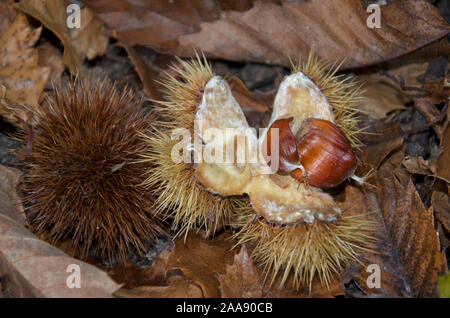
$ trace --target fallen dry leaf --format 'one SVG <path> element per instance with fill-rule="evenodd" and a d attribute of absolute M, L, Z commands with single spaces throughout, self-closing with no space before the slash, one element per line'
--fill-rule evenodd
<path fill-rule="evenodd" d="M 399 85 L 398 81 L 394 81 L 392 77 L 402 81 L 405 87 L 421 87 L 424 85 L 418 80 L 426 73 L 429 62 L 415 62 L 399 66 L 390 68 L 387 72 L 383 70 L 372 74 L 365 74 L 358 76 L 358 80 L 363 84 L 363 98 L 358 107 L 362 112 L 376 119 L 381 119 L 386 117 L 392 111 L 405 109 L 405 104 L 412 100 L 412 96 Z"/>
<path fill-rule="evenodd" d="M 376 253 L 367 253 L 363 265 L 376 264 L 381 268 L 381 290 L 375 290 L 368 288 L 365 281 L 368 274 L 364 271 L 359 283 L 366 293 L 375 298 L 377 294 L 399 297 L 409 296 L 420 297 L 431 297 L 436 295 L 436 283 L 439 276 L 446 271 L 446 262 L 444 254 L 440 250 L 440 246 L 436 230 L 434 226 L 433 209 L 426 209 L 423 204 L 411 180 L 406 184 L 400 183 L 393 170 L 392 165 L 387 162 L 380 167 L 376 193 L 371 191 L 364 191 L 352 186 L 346 187 L 346 208 L 355 211 L 367 211 L 369 219 L 376 222 L 375 232 L 378 239 L 373 248 Z"/>
<path fill-rule="evenodd" d="M 244 297 L 247 298 L 262 297 L 263 286 L 257 269 L 249 255 L 246 247 L 244 244 L 241 248 L 239 253 L 235 254 L 233 265 L 227 265 L 225 274 L 219 274 L 218 278 L 220 286 L 221 297 L 228 298 L 240 298 Z"/>
<path fill-rule="evenodd" d="M 64 64 L 68 66 L 69 70 L 74 74 L 82 72 L 82 62 L 86 56 L 89 60 L 104 54 L 109 40 L 103 33 L 103 26 L 90 8 L 85 7 L 81 9 L 80 18 L 80 28 L 68 28 L 66 24 L 67 16 L 67 7 L 70 1 L 64 0 L 60 1 L 26 0 L 21 0 L 16 3 L 16 7 L 41 22 L 47 28 L 53 32 L 61 41 L 64 47 L 64 54 L 63 58 Z"/>
<path fill-rule="evenodd" d="M 358 105 L 358 109 L 363 113 L 370 116 L 375 119 L 381 119 L 386 117 L 388 113 L 397 110 L 401 110 L 405 108 L 404 104 L 411 100 L 411 98 L 405 95 L 401 89 L 388 78 L 378 73 L 358 76 L 358 80 L 365 84 L 363 87 L 364 91 L 362 95 L 363 98 Z"/>
<path fill-rule="evenodd" d="M 20 171 L 0 166 L 0 220 L 0 274 L 2 278 L 2 283 L 6 282 L 7 287 L 14 297 L 111 297 L 112 293 L 120 287 L 104 272 L 93 266 L 68 256 L 56 248 L 40 240 L 26 229 L 23 223 L 24 219 L 23 212 L 16 193 L 17 182 Z M 68 288 L 67 281 L 72 272 L 67 272 L 68 266 L 72 264 L 80 265 L 81 283 L 81 288 Z"/>
<path fill-rule="evenodd" d="M 160 79 L 159 72 L 151 65 L 143 60 L 135 49 L 125 44 L 123 45 L 127 52 L 130 59 L 134 65 L 137 73 L 143 85 L 144 90 L 147 96 L 152 99 L 162 99 L 162 87 L 158 80 Z"/>
<path fill-rule="evenodd" d="M 184 34 L 199 31 L 199 24 L 204 21 L 212 21 L 219 18 L 221 9 L 218 3 L 212 0 L 194 0 L 189 2 L 182 0 L 167 1 L 149 0 L 139 0 L 131 2 L 127 0 L 88 0 L 86 2 L 113 31 L 113 35 L 132 48 L 136 44 L 149 45 L 157 49 L 162 52 L 174 51 L 178 45 L 178 37 Z"/>
<path fill-rule="evenodd" d="M 178 39 L 183 34 L 194 33 L 200 31 L 199 23 L 207 21 L 213 21 L 219 18 L 222 11 L 227 10 L 244 11 L 250 9 L 254 0 L 228 0 L 224 1 L 204 0 L 190 0 L 192 1 L 178 0 L 163 1 L 155 0 L 87 0 L 86 2 L 112 30 L 112 34 L 130 47 L 139 44 L 152 46 L 161 52 L 173 52 L 179 46 Z"/>
<path fill-rule="evenodd" d="M 275 96 L 274 92 L 269 93 L 265 93 L 258 91 L 250 92 L 245 85 L 239 78 L 235 77 L 231 77 L 227 80 L 230 85 L 233 95 L 236 99 L 243 110 L 245 112 L 253 111 L 262 113 L 269 112 L 272 108 L 273 103 Z"/>
<path fill-rule="evenodd" d="M 172 270 L 177 269 L 181 270 L 186 278 L 192 281 L 201 287 L 204 297 L 220 297 L 221 295 L 217 274 L 225 274 L 227 265 L 232 263 L 233 257 L 235 252 L 232 248 L 234 243 L 231 239 L 230 234 L 226 232 L 212 239 L 206 239 L 204 231 L 200 231 L 197 233 L 190 232 L 186 238 L 180 236 L 174 243 L 174 247 L 168 259 L 167 269 Z"/>
<path fill-rule="evenodd" d="M 131 264 L 124 266 L 117 266 L 113 268 L 106 269 L 109 275 L 116 281 L 123 284 L 122 288 L 115 292 L 113 296 L 124 298 L 149 298 L 171 297 L 180 298 L 203 297 L 202 288 L 194 282 L 186 278 L 182 272 L 178 270 L 173 270 L 167 271 L 167 265 L 168 259 L 171 253 L 166 249 L 154 259 L 154 263 L 149 268 L 139 268 Z"/>
<path fill-rule="evenodd" d="M 382 28 L 367 28 L 366 21 L 370 14 L 366 12 L 367 5 L 361 0 L 332 1 L 325 3 L 321 0 L 303 1 L 284 1 L 280 4 L 268 1 L 255 1 L 253 7 L 244 6 L 241 11 L 225 11 L 211 1 L 203 2 L 195 1 L 188 10 L 181 1 L 161 2 L 157 5 L 151 0 L 142 0 L 130 2 L 125 0 L 107 1 L 92 1 L 87 1 L 113 31 L 114 36 L 129 45 L 140 44 L 150 46 L 164 53 L 168 52 L 183 56 L 190 56 L 194 54 L 193 48 L 201 50 L 210 56 L 238 61 L 252 61 L 290 66 L 289 58 L 306 55 L 311 47 L 315 48 L 319 56 L 332 62 L 347 56 L 344 68 L 349 68 L 372 64 L 408 53 L 446 35 L 450 28 L 436 8 L 425 1 L 397 1 L 381 7 Z"/>
<path fill-rule="evenodd" d="M 428 66 L 428 62 L 416 62 L 414 63 L 410 63 L 393 68 L 389 69 L 387 72 L 392 75 L 398 78 L 403 80 L 405 86 L 410 87 L 418 86 L 422 86 L 424 84 L 420 80 L 421 76 L 423 76 L 426 71 Z M 396 83 L 388 78 L 389 77 L 384 76 L 393 86 Z M 397 85 L 396 86 L 397 88 L 401 88 Z"/>
<path fill-rule="evenodd" d="M 327 61 L 335 61 L 347 56 L 344 68 L 360 67 L 380 62 L 408 53 L 444 36 L 450 31 L 449 26 L 440 14 L 438 9 L 425 1 L 395 1 L 381 7 L 382 28 L 367 28 L 366 21 L 370 14 L 366 12 L 367 5 L 361 0 L 329 1 L 313 0 L 297 2 L 284 2 L 280 5 L 265 1 L 256 1 L 252 9 L 242 12 L 225 11 L 217 21 L 200 23 L 202 31 L 179 36 L 179 47 L 175 50 L 166 47 L 177 55 L 189 56 L 193 54 L 192 48 L 204 51 L 207 55 L 236 61 L 252 61 L 290 66 L 289 58 L 307 55 L 310 48 L 314 47 L 318 55 Z M 135 39 L 135 43 L 153 45 L 152 41 Z"/>
<path fill-rule="evenodd" d="M 403 160 L 402 165 L 412 174 L 431 175 L 433 174 L 430 169 L 430 165 L 428 161 L 423 159 L 423 157 L 412 157 L 406 156 Z"/>
<path fill-rule="evenodd" d="M 366 131 L 370 134 L 362 134 L 360 140 L 365 145 L 361 152 L 358 156 L 365 165 L 372 169 L 376 170 L 387 156 L 392 152 L 402 146 L 404 141 L 402 136 L 403 132 L 397 124 L 393 123 L 383 123 L 377 122 Z"/>
<path fill-rule="evenodd" d="M 386 72 L 382 72 L 384 76 L 390 79 L 394 85 L 401 89 L 402 93 L 414 102 L 414 106 L 422 115 L 433 128 L 438 138 L 441 140 L 443 129 L 440 124 L 442 117 L 441 111 L 434 105 L 446 101 L 449 95 L 446 85 L 446 75 L 447 71 L 443 70 L 437 72 L 432 70 L 433 76 L 428 75 L 432 61 L 428 63 L 414 63 L 405 65 Z M 430 77 L 436 76 L 436 73 L 442 73 L 440 78 L 438 78 L 434 81 L 430 81 Z"/>
<path fill-rule="evenodd" d="M 108 273 L 118 282 L 125 285 L 113 295 L 120 297 L 220 297 L 228 298 L 233 297 L 297 297 L 331 297 L 344 294 L 337 281 L 333 281 L 328 288 L 322 286 L 319 280 L 314 280 L 312 292 L 307 288 L 296 290 L 290 276 L 284 288 L 279 287 L 280 283 L 278 278 L 271 287 L 264 283 L 262 268 L 255 265 L 250 257 L 246 246 L 231 251 L 232 243 L 230 233 L 224 233 L 216 239 L 205 239 L 204 232 L 189 234 L 185 246 L 183 238 L 177 239 L 175 243 L 175 247 L 170 254 L 167 250 L 161 254 L 150 268 L 140 269 L 132 266 L 109 269 Z"/>
<path fill-rule="evenodd" d="M 51 70 L 47 67 L 39 65 L 38 50 L 32 47 L 38 41 L 42 28 L 33 29 L 29 24 L 25 15 L 17 12 L 11 7 L 11 3 L 0 2 L 0 20 L 13 21 L 10 25 L 1 25 L 6 28 L 0 31 L 0 46 L 2 49 L 0 56 L 0 111 L 3 112 L 7 120 L 17 125 L 22 126 L 30 120 L 30 109 L 39 106 L 40 99 Z"/>

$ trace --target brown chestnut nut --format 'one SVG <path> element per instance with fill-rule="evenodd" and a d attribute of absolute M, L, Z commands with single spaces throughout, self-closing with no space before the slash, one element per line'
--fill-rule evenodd
<path fill-rule="evenodd" d="M 309 118 L 304 122 L 303 126 L 298 135 L 297 149 L 301 164 L 306 172 L 306 181 L 311 185 L 323 188 L 332 187 L 337 185 L 354 175 L 356 169 L 357 161 L 349 141 L 341 129 L 335 124 L 330 121 L 321 119 Z M 304 177 L 300 169 L 296 169 L 290 173 L 296 179 L 302 180 Z"/>
<path fill-rule="evenodd" d="M 272 135 L 273 129 L 278 129 L 279 151 L 279 160 L 278 169 L 276 172 L 282 175 L 288 175 L 294 168 L 299 166 L 300 163 L 298 155 L 296 139 L 289 126 L 289 123 L 293 120 L 293 116 L 289 118 L 276 120 L 270 127 L 266 134 L 265 139 L 262 145 L 263 151 L 268 157 L 267 162 L 270 166 L 271 162 L 270 158 L 272 150 L 271 148 L 272 142 Z"/>
<path fill-rule="evenodd" d="M 289 124 L 292 118 L 278 120 L 273 123 L 267 133 L 263 146 L 268 147 L 267 155 L 270 155 L 271 129 L 275 128 L 279 129 L 280 152 L 279 157 L 280 158 L 278 174 L 289 174 L 297 180 L 304 181 L 313 186 L 324 188 L 333 187 L 341 183 L 354 175 L 356 169 L 357 161 L 349 141 L 343 132 L 337 125 L 330 121 L 322 119 L 310 118 L 304 121 L 302 127 L 295 137 L 290 129 Z"/>

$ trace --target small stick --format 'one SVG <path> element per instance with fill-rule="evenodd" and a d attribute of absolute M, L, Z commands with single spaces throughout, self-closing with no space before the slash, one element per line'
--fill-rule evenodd
<path fill-rule="evenodd" d="M 382 75 L 387 77 L 393 81 L 398 85 L 400 86 L 400 88 L 406 92 L 410 92 L 408 94 L 413 97 L 421 97 L 431 95 L 438 95 L 441 97 L 446 97 L 446 95 L 442 95 L 441 93 L 431 90 L 425 88 L 410 86 L 406 86 L 403 78 L 398 78 L 395 76 L 385 71 L 381 72 Z M 412 92 L 416 92 L 417 93 L 412 93 Z"/>

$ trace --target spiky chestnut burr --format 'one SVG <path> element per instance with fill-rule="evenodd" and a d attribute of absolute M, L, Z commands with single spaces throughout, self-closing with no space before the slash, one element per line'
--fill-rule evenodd
<path fill-rule="evenodd" d="M 260 265 L 265 274 L 265 279 L 271 286 L 279 277 L 280 287 L 284 286 L 290 274 L 294 288 L 307 287 L 311 290 L 313 279 L 318 277 L 322 285 L 328 286 L 334 276 L 340 274 L 347 264 L 359 262 L 360 253 L 372 238 L 369 232 L 372 228 L 371 224 L 365 219 L 358 215 L 348 215 L 344 212 L 337 222 L 329 222 L 317 221 L 310 223 L 300 223 L 296 225 L 278 225 L 269 223 L 264 219 L 249 215 L 242 218 L 243 222 L 234 224 L 236 226 L 241 225 L 241 230 L 234 236 L 237 240 L 236 247 L 246 243 L 253 248 L 251 257 Z"/>
<path fill-rule="evenodd" d="M 160 115 L 158 129 L 145 137 L 149 144 L 150 152 L 144 160 L 154 167 L 149 170 L 148 185 L 156 190 L 158 210 L 175 216 L 175 225 L 183 223 L 186 230 L 210 218 L 217 222 L 219 216 L 232 216 L 234 211 L 247 210 L 236 218 L 242 228 L 237 234 L 238 244 L 248 243 L 254 247 L 252 256 L 259 263 L 265 265 L 266 273 L 275 276 L 282 270 L 284 277 L 282 283 L 291 272 L 297 285 L 311 283 L 316 273 L 325 284 L 332 274 L 342 269 L 342 265 L 357 258 L 356 248 L 363 245 L 369 225 L 363 218 L 346 216 L 337 202 L 319 188 L 303 183 L 288 175 L 269 174 L 270 169 L 265 160 L 251 161 L 252 154 L 262 158 L 261 145 L 267 133 L 260 134 L 259 141 L 255 132 L 246 130 L 250 128 L 241 108 L 233 96 L 226 80 L 213 75 L 207 63 L 197 58 L 190 62 L 180 61 L 181 67 L 175 69 L 177 75 L 163 81 L 166 87 L 166 101 L 157 102 L 157 111 Z M 304 122 L 310 118 L 324 119 L 339 126 L 351 144 L 357 147 L 355 107 L 357 88 L 355 84 L 335 75 L 336 68 L 329 68 L 312 55 L 306 64 L 294 67 L 294 73 L 282 82 L 276 97 L 270 125 L 283 118 L 292 118 L 289 128 L 294 135 L 301 130 Z M 244 158 L 243 162 L 234 161 L 230 163 L 201 161 L 196 163 L 173 162 L 172 151 L 180 142 L 170 137 L 175 128 L 188 127 L 191 135 L 204 146 L 218 146 L 226 153 L 240 140 L 244 140 L 245 148 L 239 155 Z M 231 128 L 237 128 L 230 134 L 224 134 L 220 137 L 206 133 L 210 128 L 222 131 Z M 245 204 L 245 199 L 239 203 L 220 207 L 219 203 L 246 197 L 246 193 L 251 204 Z M 188 158 L 197 156 L 191 139 L 185 148 L 189 150 Z M 201 129 L 194 131 L 194 119 Z M 210 200 L 213 213 L 206 203 L 206 198 Z M 312 234 L 315 242 L 309 242 Z"/>
<path fill-rule="evenodd" d="M 174 75 L 167 74 L 161 83 L 164 87 L 165 100 L 155 102 L 155 113 L 158 119 L 152 122 L 152 130 L 143 135 L 149 150 L 147 154 L 143 156 L 141 161 L 150 167 L 145 183 L 148 189 L 156 196 L 155 205 L 156 211 L 165 218 L 172 217 L 174 226 L 178 234 L 187 234 L 190 229 L 204 227 L 210 236 L 222 226 L 230 223 L 236 211 L 246 207 L 245 199 L 235 196 L 224 196 L 206 190 L 196 174 L 196 168 L 194 163 L 174 162 L 171 152 L 179 141 L 171 138 L 173 132 L 179 128 L 186 128 L 193 137 L 195 133 L 194 124 L 199 105 L 204 97 L 206 84 L 214 77 L 210 64 L 206 60 L 198 57 L 189 61 L 178 60 L 178 66 L 172 66 Z"/>
<path fill-rule="evenodd" d="M 53 241 L 67 238 L 71 238 L 75 247 L 81 249 L 83 259 L 92 251 L 105 262 L 116 259 L 122 263 L 126 261 L 129 251 L 133 248 L 142 254 L 146 243 L 154 239 L 162 231 L 153 212 L 153 198 L 142 185 L 147 167 L 137 161 L 146 151 L 146 146 L 139 134 L 148 128 L 150 119 L 143 111 L 141 102 L 130 88 L 119 89 L 116 84 L 105 80 L 87 79 L 70 81 L 66 87 L 56 89 L 53 97 L 48 99 L 34 114 L 34 126 L 32 130 L 32 147 L 23 148 L 19 154 L 26 168 L 22 185 L 23 199 L 31 220 L 31 226 L 39 233 L 46 232 Z M 23 136 L 24 140 L 30 138 Z"/>
<path fill-rule="evenodd" d="M 323 187 L 334 186 L 353 174 L 355 161 L 350 147 L 359 148 L 361 144 L 357 137 L 363 131 L 357 128 L 357 110 L 356 105 L 360 98 L 358 95 L 360 86 L 355 82 L 335 75 L 339 67 L 320 61 L 312 52 L 307 61 L 292 66 L 293 73 L 282 81 L 277 94 L 271 119 L 268 127 L 277 126 L 280 130 L 280 143 L 286 140 L 284 159 L 292 162 L 280 163 L 281 173 L 289 175 L 279 177 L 292 182 L 302 174 L 306 177 L 310 174 L 309 168 L 322 168 L 322 162 L 340 160 L 337 155 L 343 155 L 343 150 L 333 154 L 316 153 L 305 160 L 306 165 L 300 169 L 292 163 L 299 159 L 288 154 L 309 155 L 310 147 L 315 152 L 320 152 L 327 148 L 320 137 L 316 140 L 309 138 L 309 133 L 314 130 L 314 136 L 325 136 L 325 140 L 339 138 L 337 143 L 351 157 L 344 165 L 348 164 L 343 171 L 325 171 L 325 175 L 333 173 L 333 178 L 324 181 L 323 174 L 314 180 Z M 262 266 L 271 284 L 279 276 L 281 285 L 284 285 L 289 276 L 293 274 L 293 283 L 298 288 L 305 285 L 311 288 L 314 277 L 318 277 L 322 284 L 328 285 L 333 276 L 340 273 L 348 263 L 359 262 L 359 254 L 373 238 L 371 232 L 373 225 L 361 215 L 350 215 L 340 209 L 335 218 L 328 219 L 319 217 L 323 211 L 318 211 L 319 216 L 296 224 L 285 222 L 275 223 L 259 213 L 240 218 L 238 223 L 243 227 L 236 235 L 237 245 L 247 243 L 253 247 L 252 258 Z M 302 135 L 306 131 L 306 138 L 295 141 L 297 135 Z M 311 141 L 318 142 L 320 147 L 304 144 Z M 260 139 L 270 137 L 270 130 Z M 342 175 L 339 180 L 335 174 Z M 279 156 L 283 159 L 283 150 Z"/>

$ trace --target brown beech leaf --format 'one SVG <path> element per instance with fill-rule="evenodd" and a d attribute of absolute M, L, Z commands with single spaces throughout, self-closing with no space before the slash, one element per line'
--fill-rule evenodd
<path fill-rule="evenodd" d="M 361 136 L 361 140 L 365 146 L 362 150 L 362 153 L 358 156 L 364 164 L 370 168 L 376 170 L 387 156 L 392 152 L 402 146 L 404 141 L 402 135 L 403 132 L 399 126 L 394 123 L 383 123 L 377 122 L 374 126 L 370 127 L 369 134 Z"/>
<path fill-rule="evenodd" d="M 221 10 L 219 4 L 212 0 L 195 0 L 189 1 L 181 0 L 165 1 L 153 0 L 137 0 L 133 1 L 125 0 L 89 0 L 85 1 L 113 31 L 113 35 L 121 41 L 131 47 L 137 44 L 148 45 L 162 52 L 173 52 L 178 47 L 178 37 L 184 34 L 196 32 L 200 30 L 199 26 L 200 22 L 217 20 L 219 18 Z"/>
<path fill-rule="evenodd" d="M 412 157 L 406 156 L 403 160 L 402 165 L 412 174 L 431 175 L 433 174 L 430 169 L 430 165 L 428 161 L 423 159 L 423 157 Z"/>
<path fill-rule="evenodd" d="M 376 74 L 358 76 L 358 80 L 364 83 L 364 92 L 362 96 L 363 98 L 358 105 L 358 109 L 363 113 L 377 119 L 381 119 L 386 117 L 388 113 L 396 110 L 400 110 L 405 108 L 404 104 L 412 99 L 405 95 L 401 88 L 386 77 L 379 74 L 380 73 L 374 73 Z"/>
<path fill-rule="evenodd" d="M 408 54 L 408 58 L 412 60 L 419 59 L 421 58 L 426 59 L 440 57 L 450 54 L 450 43 L 445 36 L 443 38 L 417 50 L 410 54 Z"/>
<path fill-rule="evenodd" d="M 275 95 L 275 90 L 264 92 L 257 90 L 249 91 L 243 81 L 235 76 L 227 78 L 227 79 L 233 94 L 236 99 L 243 110 L 249 125 L 257 129 L 267 126 Z"/>
<path fill-rule="evenodd" d="M 40 21 L 43 25 L 54 33 L 61 41 L 64 47 L 64 54 L 63 59 L 64 63 L 73 74 L 81 73 L 82 69 L 82 62 L 86 56 L 90 60 L 105 53 L 109 38 L 102 34 L 104 28 L 91 9 L 86 7 L 82 8 L 80 14 L 80 28 L 68 28 L 66 24 L 67 18 L 67 7 L 70 1 L 64 0 L 58 1 L 44 0 L 20 0 L 15 6 L 27 14 Z"/>
<path fill-rule="evenodd" d="M 40 99 L 51 70 L 47 67 L 39 65 L 38 52 L 33 46 L 39 38 L 42 28 L 33 29 L 29 24 L 25 15 L 13 9 L 11 4 L 0 2 L 0 20 L 10 21 L 12 23 L 7 25 L 2 23 L 0 31 L 0 46 L 1 50 L 0 59 L 0 112 L 3 112 L 7 120 L 18 125 L 22 125 L 30 120 L 30 110 L 34 107 L 38 107 Z"/>
<path fill-rule="evenodd" d="M 424 84 L 418 79 L 426 72 L 429 62 L 416 62 L 414 63 L 410 63 L 393 68 L 389 69 L 387 72 L 395 77 L 403 80 L 405 86 L 413 87 L 414 86 L 421 86 Z M 396 83 L 384 75 L 382 76 L 393 85 L 400 88 Z"/>
<path fill-rule="evenodd" d="M 178 55 L 192 55 L 192 48 L 200 49 L 211 56 L 239 61 L 254 61 L 289 66 L 289 58 L 307 54 L 310 48 L 314 47 L 319 56 L 328 61 L 334 61 L 346 57 L 344 68 L 360 67 L 380 62 L 408 53 L 448 34 L 450 27 L 440 14 L 438 9 L 425 1 L 395 1 L 381 7 L 381 28 L 367 28 L 366 21 L 370 14 L 366 12 L 367 5 L 361 0 L 350 0 L 332 1 L 313 0 L 297 2 L 284 2 L 280 5 L 265 1 L 257 1 L 250 10 L 243 12 L 225 11 L 218 21 L 201 23 L 201 32 L 179 36 L 180 47 L 175 51 Z"/>
<path fill-rule="evenodd" d="M 136 44 L 147 45 L 152 47 L 163 53 L 173 53 L 179 45 L 178 38 L 182 35 L 201 31 L 199 26 L 201 22 L 213 21 L 219 18 L 222 11 L 227 10 L 244 11 L 250 9 L 253 4 L 254 0 L 224 0 L 220 1 L 210 0 L 162 0 L 88 0 L 84 2 L 89 5 L 111 29 L 113 36 L 117 37 L 123 43 L 131 47 Z"/>
<path fill-rule="evenodd" d="M 170 253 L 167 249 L 154 258 L 154 263 L 148 268 L 139 268 L 131 264 L 125 266 L 115 267 L 107 270 L 108 274 L 116 281 L 124 284 L 122 288 L 115 292 L 114 296 L 123 298 L 138 297 L 136 298 L 161 297 L 175 297 L 180 298 L 203 297 L 203 293 L 201 287 L 184 276 L 182 272 L 174 270 L 167 272 L 167 263 Z"/>
<path fill-rule="evenodd" d="M 228 84 L 229 84 L 234 96 L 244 111 L 268 112 L 271 110 L 275 95 L 274 93 L 265 93 L 257 91 L 253 92 L 249 91 L 244 83 L 237 77 L 234 76 L 227 79 Z"/>
<path fill-rule="evenodd" d="M 113 31 L 113 35 L 128 45 L 140 44 L 150 46 L 162 52 L 185 56 L 192 56 L 195 50 L 201 50 L 210 56 L 238 61 L 249 61 L 284 65 L 289 67 L 291 58 L 307 54 L 310 48 L 314 47 L 320 57 L 330 61 L 335 61 L 346 56 L 345 68 L 349 68 L 372 64 L 390 59 L 410 52 L 446 35 L 449 31 L 449 27 L 437 8 L 425 1 L 396 1 L 381 7 L 381 28 L 368 28 L 366 22 L 370 14 L 366 12 L 367 4 L 362 0 L 321 1 L 323 0 L 296 1 L 255 1 L 251 8 L 251 2 L 241 7 L 234 6 L 221 6 L 213 1 L 192 1 L 188 3 L 182 0 L 168 1 L 142 0 L 133 1 L 121 0 L 89 0 L 88 4 L 92 7 Z"/>
<path fill-rule="evenodd" d="M 381 119 L 387 116 L 389 112 L 397 110 L 405 109 L 405 103 L 412 100 L 411 96 L 400 86 L 398 82 L 386 75 L 385 71 L 381 71 L 373 74 L 366 74 L 358 76 L 358 80 L 363 83 L 363 98 L 358 107 L 362 112 L 376 119 Z M 420 63 L 410 63 L 396 67 L 390 67 L 388 74 L 402 80 L 405 86 L 416 86 L 421 88 L 422 84 L 419 79 L 427 70 L 428 62 L 422 62 Z"/>
<path fill-rule="evenodd" d="M 154 99 L 162 99 L 162 86 L 157 80 L 159 77 L 159 72 L 142 58 L 134 48 L 128 45 L 124 44 L 122 45 L 126 50 L 130 59 L 134 65 L 137 73 L 143 85 L 144 91 L 149 98 Z"/>
<path fill-rule="evenodd" d="M 262 297 L 263 287 L 257 269 L 249 255 L 245 244 L 241 249 L 239 253 L 235 254 L 234 259 L 234 263 L 231 265 L 227 265 L 225 274 L 219 274 L 218 279 L 220 284 L 221 296 L 224 298 L 239 298 L 246 297 L 244 298 Z"/>
<path fill-rule="evenodd" d="M 22 208 L 15 192 L 20 171 L 0 166 L 0 225 L 0 274 L 8 289 L 14 297 L 111 297 L 112 293 L 120 287 L 104 272 L 93 266 L 68 256 L 56 248 L 40 240 L 26 229 L 23 223 L 24 217 Z M 80 266 L 81 288 L 69 288 L 67 284 L 72 272 L 66 270 L 71 263 Z"/>
<path fill-rule="evenodd" d="M 167 267 L 168 270 L 178 269 L 182 271 L 185 277 L 201 287 L 204 297 L 220 297 L 221 295 L 217 275 L 226 273 L 227 265 L 232 263 L 235 251 L 232 250 L 233 244 L 230 234 L 226 232 L 212 239 L 206 239 L 204 231 L 200 231 L 197 233 L 190 232 L 187 237 L 179 237 L 174 243 L 174 247 L 169 257 Z"/>
<path fill-rule="evenodd" d="M 366 211 L 369 219 L 375 222 L 375 230 L 378 240 L 372 248 L 375 253 L 365 253 L 364 265 L 377 264 L 381 270 L 381 290 L 371 289 L 366 285 L 367 271 L 363 270 L 364 275 L 360 278 L 359 285 L 363 287 L 364 291 L 374 297 L 378 295 L 388 295 L 398 297 L 410 296 L 419 297 L 431 297 L 436 295 L 436 283 L 439 276 L 446 271 L 446 262 L 444 254 L 441 252 L 437 232 L 434 226 L 433 208 L 426 210 L 413 184 L 410 179 L 406 185 L 399 182 L 390 164 L 384 163 L 381 167 L 378 174 L 376 192 L 365 191 L 350 185 L 346 189 L 346 209 L 356 211 Z"/>

